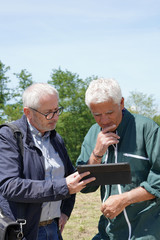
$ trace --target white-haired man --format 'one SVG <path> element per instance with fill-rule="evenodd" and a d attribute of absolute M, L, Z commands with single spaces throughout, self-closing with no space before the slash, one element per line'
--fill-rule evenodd
<path fill-rule="evenodd" d="M 97 240 L 141 240 L 156 240 L 160 239 L 160 151 L 160 127 L 152 120 L 140 115 L 130 113 L 124 106 L 124 101 L 119 84 L 113 79 L 98 79 L 91 82 L 86 92 L 85 99 L 87 105 L 90 109 L 96 122 L 90 129 L 86 136 L 82 145 L 81 153 L 77 161 L 77 165 L 86 164 L 102 164 L 122 162 L 127 162 L 130 164 L 132 177 L 131 184 L 119 185 L 111 185 L 101 186 L 101 195 L 102 203 L 101 210 L 103 214 L 100 218 L 98 229 L 99 233 L 92 239 Z M 88 187 L 81 192 L 86 192 L 96 191 L 98 187 Z"/>

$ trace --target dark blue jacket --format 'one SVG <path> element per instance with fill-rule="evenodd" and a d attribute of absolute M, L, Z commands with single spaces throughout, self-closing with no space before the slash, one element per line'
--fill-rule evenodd
<path fill-rule="evenodd" d="M 27 222 L 24 229 L 25 240 L 36 240 L 37 238 L 38 226 L 40 218 L 42 202 L 62 200 L 62 212 L 66 214 L 69 217 L 73 208 L 75 200 L 75 195 L 70 195 L 67 187 L 65 178 L 54 180 L 45 180 L 44 159 L 40 150 L 35 146 L 25 115 L 23 115 L 21 119 L 15 121 L 16 125 L 20 128 L 24 136 L 23 138 L 24 150 L 24 157 L 21 156 L 16 140 L 13 136 L 12 130 L 8 127 L 4 127 L 0 129 L 0 207 L 4 213 L 14 219 L 17 219 L 22 212 Z M 59 154 L 64 165 L 65 171 L 65 177 L 74 172 L 74 168 L 69 158 L 63 141 L 59 134 L 53 129 L 50 136 L 52 145 Z"/>

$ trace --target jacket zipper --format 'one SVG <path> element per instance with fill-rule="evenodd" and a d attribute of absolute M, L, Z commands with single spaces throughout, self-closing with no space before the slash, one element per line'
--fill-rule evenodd
<path fill-rule="evenodd" d="M 127 223 L 129 232 L 128 239 L 129 240 L 131 239 L 131 225 L 127 214 L 126 207 L 123 211 L 124 216 Z M 112 145 L 114 148 L 115 159 L 115 163 L 117 163 L 117 158 L 118 154 L 117 147 L 117 143 L 116 145 Z M 107 195 L 107 186 L 105 186 L 105 195 L 103 199 L 103 201 L 104 203 Z M 122 194 L 122 192 L 120 184 L 117 184 L 118 188 L 119 195 L 120 194 Z M 108 157 L 108 149 L 107 152 L 105 160 L 105 164 L 107 163 Z M 107 228 L 108 228 L 110 224 L 110 221 L 107 217 L 108 221 L 108 225 L 106 227 L 106 234 L 107 232 Z"/>

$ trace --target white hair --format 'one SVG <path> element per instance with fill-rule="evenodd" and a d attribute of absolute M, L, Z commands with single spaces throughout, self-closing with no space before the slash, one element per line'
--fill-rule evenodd
<path fill-rule="evenodd" d="M 47 95 L 56 95 L 58 99 L 59 97 L 59 95 L 57 90 L 52 86 L 46 83 L 35 83 L 26 88 L 26 89 L 23 94 L 22 98 L 23 102 L 23 107 L 29 107 L 38 108 L 40 103 L 41 98 Z"/>
<path fill-rule="evenodd" d="M 85 101 L 86 105 L 90 108 L 90 104 L 93 103 L 98 103 L 105 102 L 111 100 L 115 101 L 113 102 L 119 104 L 120 104 L 122 98 L 122 94 L 121 89 L 117 81 L 113 79 L 109 79 L 99 78 L 99 79 L 91 81 L 85 95 Z"/>

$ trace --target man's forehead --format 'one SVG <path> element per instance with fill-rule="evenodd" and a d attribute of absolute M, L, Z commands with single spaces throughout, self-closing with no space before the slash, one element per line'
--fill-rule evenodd
<path fill-rule="evenodd" d="M 112 101 L 107 101 L 109 102 L 95 103 L 91 103 L 90 106 L 91 110 L 94 111 L 98 112 L 100 111 L 104 111 L 106 112 L 111 111 L 116 108 L 119 104 L 115 103 Z"/>

